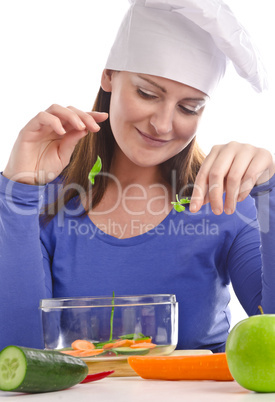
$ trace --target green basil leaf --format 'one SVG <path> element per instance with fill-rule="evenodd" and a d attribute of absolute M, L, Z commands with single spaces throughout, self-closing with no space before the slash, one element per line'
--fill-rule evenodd
<path fill-rule="evenodd" d="M 120 336 L 119 335 L 119 339 L 126 340 L 133 340 L 136 334 L 134 333 L 132 334 L 128 334 Z"/>
<path fill-rule="evenodd" d="M 102 167 L 102 162 L 100 157 L 98 156 L 97 155 L 97 159 L 90 172 L 88 177 L 92 185 L 94 185 L 95 176 L 101 171 Z"/>
<path fill-rule="evenodd" d="M 187 198 L 183 198 L 185 199 L 181 199 L 180 202 L 182 204 L 189 204 L 191 200 Z"/>
<path fill-rule="evenodd" d="M 183 212 L 185 209 L 185 207 L 179 204 L 175 204 L 177 205 L 174 205 L 174 209 L 178 212 Z"/>

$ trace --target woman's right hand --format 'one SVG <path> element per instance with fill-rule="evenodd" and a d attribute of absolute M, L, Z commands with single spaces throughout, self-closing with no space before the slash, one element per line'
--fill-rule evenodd
<path fill-rule="evenodd" d="M 95 132 L 99 131 L 100 127 L 97 123 L 102 122 L 108 118 L 108 113 L 92 112 L 87 113 L 70 106 L 66 108 L 59 105 L 54 104 L 45 111 L 39 113 L 21 130 L 12 150 L 8 163 L 3 173 L 4 176 L 11 180 L 27 184 L 38 185 L 42 185 L 55 179 L 69 163 L 73 151 L 79 140 L 88 134 L 88 131 Z"/>

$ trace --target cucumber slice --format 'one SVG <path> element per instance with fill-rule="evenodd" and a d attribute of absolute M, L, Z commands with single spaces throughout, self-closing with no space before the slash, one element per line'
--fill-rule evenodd
<path fill-rule="evenodd" d="M 105 357 L 113 357 L 117 356 L 117 354 L 113 349 L 109 349 L 105 351 L 92 357 L 96 358 Z"/>
<path fill-rule="evenodd" d="M 68 388 L 81 382 L 88 375 L 88 366 L 81 359 L 54 351 L 50 351 L 20 347 L 11 345 L 2 350 L 0 354 L 0 389 L 4 391 L 12 391 L 32 393 L 50 392 Z"/>
<path fill-rule="evenodd" d="M 150 349 L 148 348 L 136 348 L 136 349 L 129 347 L 120 347 L 116 348 L 112 348 L 111 350 L 119 355 L 144 355 L 148 353 L 149 353 Z"/>

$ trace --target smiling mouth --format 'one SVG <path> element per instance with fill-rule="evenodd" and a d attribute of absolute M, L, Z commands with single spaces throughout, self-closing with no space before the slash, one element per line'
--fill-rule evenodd
<path fill-rule="evenodd" d="M 151 143 L 157 145 L 162 145 L 166 144 L 171 141 L 170 140 L 166 140 L 156 139 L 155 137 L 149 136 L 150 135 L 144 133 L 137 129 L 138 132 L 141 136 L 147 143 Z"/>

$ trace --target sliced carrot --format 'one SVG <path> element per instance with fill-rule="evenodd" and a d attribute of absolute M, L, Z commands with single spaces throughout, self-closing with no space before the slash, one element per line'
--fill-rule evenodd
<path fill-rule="evenodd" d="M 82 351 L 79 353 L 79 357 L 90 357 L 88 356 L 92 357 L 95 356 L 104 352 L 104 349 L 96 349 L 90 350 L 86 349 L 88 350 Z"/>
<path fill-rule="evenodd" d="M 135 343 L 131 340 L 130 340 L 124 339 L 126 340 L 119 340 L 113 343 L 109 343 L 103 346 L 104 349 L 106 350 L 114 348 L 123 347 L 127 347 L 132 345 Z"/>
<path fill-rule="evenodd" d="M 84 350 L 68 350 L 64 351 L 61 351 L 61 353 L 73 356 L 79 356 L 79 353 L 84 352 Z"/>
<path fill-rule="evenodd" d="M 105 350 L 112 349 L 115 343 L 116 342 L 112 343 L 108 343 L 104 345 L 103 346 L 104 351 Z"/>
<path fill-rule="evenodd" d="M 75 340 L 71 345 L 73 349 L 78 350 L 83 350 L 90 349 L 88 350 L 95 349 L 95 347 L 93 343 L 89 341 L 85 340 L 77 339 L 79 340 Z"/>
<path fill-rule="evenodd" d="M 233 378 L 229 370 L 225 353 L 216 353 L 218 354 L 202 355 L 178 356 L 134 356 L 128 357 L 128 362 L 138 375 L 145 379 L 176 380 L 206 380 L 229 381 L 233 381 Z"/>
<path fill-rule="evenodd" d="M 78 357 L 82 357 L 95 356 L 104 352 L 104 349 L 90 349 L 82 350 L 78 349 L 80 350 L 75 350 L 61 351 L 61 353 L 62 353 L 73 356 Z"/>
<path fill-rule="evenodd" d="M 128 347 L 134 344 L 134 342 L 135 341 L 126 339 L 124 340 L 120 340 L 115 343 L 113 347 L 117 348 L 118 347 Z"/>
<path fill-rule="evenodd" d="M 136 344 L 139 343 L 151 343 L 152 341 L 152 339 L 150 338 L 141 339 L 143 338 L 134 340 L 135 345 Z"/>
<path fill-rule="evenodd" d="M 134 349 L 141 348 L 154 348 L 158 345 L 151 343 L 144 342 L 144 343 L 139 342 L 141 343 L 132 344 L 130 347 Z"/>

